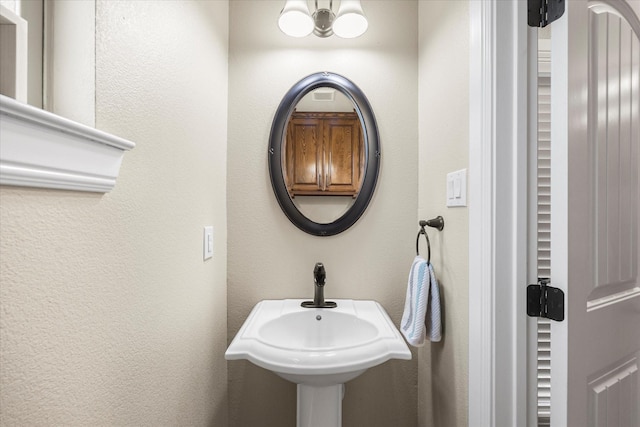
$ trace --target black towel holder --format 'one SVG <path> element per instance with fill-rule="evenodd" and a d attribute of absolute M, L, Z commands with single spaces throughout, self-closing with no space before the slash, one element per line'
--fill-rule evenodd
<path fill-rule="evenodd" d="M 437 217 L 426 221 L 421 219 L 419 222 L 420 229 L 417 235 L 416 242 L 416 256 L 419 256 L 419 239 L 420 235 L 424 235 L 426 239 L 427 243 L 428 253 L 427 262 L 430 263 L 431 251 L 429 238 L 424 226 L 428 226 L 436 229 L 442 231 L 444 227 L 444 220 L 442 216 L 437 216 Z"/>

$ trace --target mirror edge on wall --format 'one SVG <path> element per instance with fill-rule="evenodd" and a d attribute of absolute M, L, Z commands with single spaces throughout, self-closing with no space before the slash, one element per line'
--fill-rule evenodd
<path fill-rule="evenodd" d="M 347 78 L 338 74 L 326 72 L 318 72 L 310 75 L 297 82 L 284 96 L 276 112 L 272 126 L 269 141 L 268 157 L 270 177 L 275 196 L 281 208 L 289 220 L 297 227 L 303 231 L 316 236 L 330 236 L 343 232 L 355 224 L 365 211 L 371 201 L 376 185 L 379 173 L 381 152 L 379 135 L 375 116 L 368 100 L 360 88 Z M 291 199 L 287 190 L 283 172 L 282 153 L 288 120 L 296 105 L 305 95 L 320 87 L 331 87 L 341 92 L 351 100 L 360 119 L 365 143 L 365 169 L 360 192 L 353 205 L 341 217 L 330 223 L 317 223 L 304 216 L 297 208 Z"/>

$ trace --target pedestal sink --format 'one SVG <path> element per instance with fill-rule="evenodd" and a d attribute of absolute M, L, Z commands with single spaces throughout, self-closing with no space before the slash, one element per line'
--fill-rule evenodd
<path fill-rule="evenodd" d="M 301 308 L 302 299 L 264 300 L 256 305 L 229 346 L 225 354 L 227 360 L 245 359 L 298 385 L 297 427 L 341 427 L 342 400 L 344 383 L 360 375 L 368 369 L 391 359 L 411 359 L 411 353 L 400 334 L 381 305 L 375 301 L 353 300 L 335 300 L 337 308 Z"/>

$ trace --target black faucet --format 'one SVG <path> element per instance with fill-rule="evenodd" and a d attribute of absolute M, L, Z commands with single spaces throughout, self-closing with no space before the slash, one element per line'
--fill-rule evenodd
<path fill-rule="evenodd" d="M 305 301 L 301 303 L 301 307 L 312 308 L 334 308 L 338 305 L 334 302 L 330 301 L 324 301 L 324 288 L 326 277 L 326 271 L 324 266 L 321 262 L 317 262 L 314 268 L 314 301 Z"/>

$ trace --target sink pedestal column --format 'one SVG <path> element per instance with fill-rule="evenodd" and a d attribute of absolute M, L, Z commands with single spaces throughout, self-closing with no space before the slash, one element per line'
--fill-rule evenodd
<path fill-rule="evenodd" d="M 342 402 L 344 385 L 340 384 L 327 386 L 314 386 L 302 384 L 297 384 L 297 427 L 341 427 L 342 415 Z"/>

